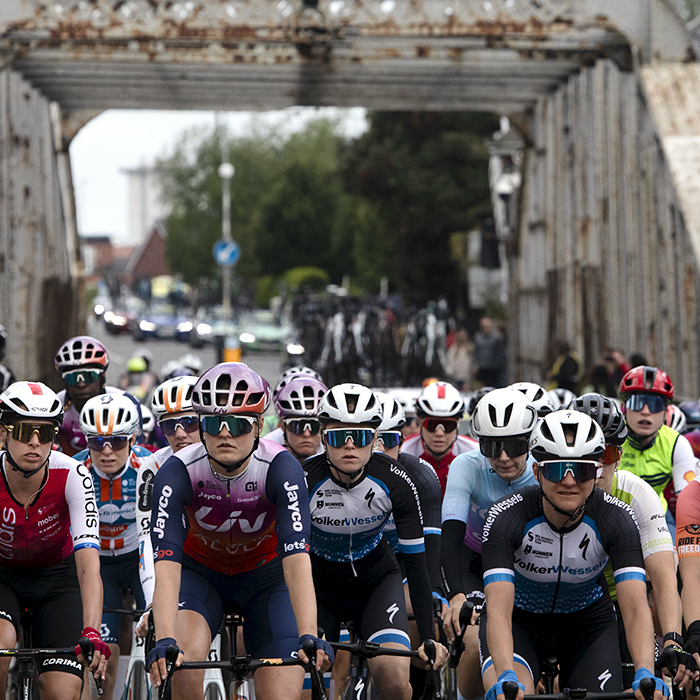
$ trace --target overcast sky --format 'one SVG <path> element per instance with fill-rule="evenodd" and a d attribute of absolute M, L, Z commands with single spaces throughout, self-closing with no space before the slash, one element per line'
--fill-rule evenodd
<path fill-rule="evenodd" d="M 214 126 L 215 112 L 192 111 L 110 110 L 103 113 L 83 127 L 70 145 L 70 152 L 76 198 L 79 232 L 84 235 L 108 234 L 116 242 L 127 237 L 127 179 L 122 169 L 152 164 L 155 158 L 169 154 L 182 132 L 194 126 Z M 253 120 L 263 120 L 286 126 L 292 131 L 301 127 L 306 120 L 318 115 L 341 116 L 343 132 L 354 135 L 361 133 L 365 126 L 365 110 L 360 108 L 347 110 L 306 108 L 299 107 L 281 111 L 261 113 L 226 113 L 231 135 L 242 135 L 250 131 Z"/>

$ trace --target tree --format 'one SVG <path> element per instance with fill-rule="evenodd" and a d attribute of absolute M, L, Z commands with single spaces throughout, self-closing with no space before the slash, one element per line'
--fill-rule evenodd
<path fill-rule="evenodd" d="M 374 242 L 391 288 L 397 289 L 408 298 L 420 303 L 442 296 L 452 299 L 460 281 L 456 267 L 450 255 L 450 235 L 479 225 L 491 212 L 486 141 L 498 128 L 498 118 L 491 114 L 465 113 L 378 112 L 369 114 L 370 128 L 344 151 L 342 172 L 347 191 L 375 205 L 369 216 L 373 217 Z M 360 248 L 369 242 L 366 235 L 355 244 Z M 374 260 L 369 260 L 368 270 L 374 266 Z"/>

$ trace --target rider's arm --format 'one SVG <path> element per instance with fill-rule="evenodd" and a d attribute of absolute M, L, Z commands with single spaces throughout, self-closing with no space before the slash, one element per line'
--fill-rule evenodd
<path fill-rule="evenodd" d="M 88 627 L 99 630 L 101 625 L 103 602 L 103 589 L 100 574 L 100 563 L 98 549 L 87 547 L 75 551 L 75 558 L 77 574 L 79 583 L 83 610 L 83 628 Z"/>
<path fill-rule="evenodd" d="M 679 562 L 679 568 L 682 581 L 682 599 L 683 615 L 686 627 L 700 619 L 700 481 L 696 478 L 678 497 L 676 508 L 676 537 Z"/>
<path fill-rule="evenodd" d="M 486 606 L 487 611 L 486 624 L 487 643 L 497 678 L 505 671 L 514 670 L 513 657 L 512 613 L 514 601 L 515 585 L 510 581 L 499 580 L 489 583 L 485 586 Z"/>
<path fill-rule="evenodd" d="M 301 552 L 283 558 L 283 569 L 284 575 L 298 627 L 299 636 L 306 634 L 316 637 L 318 633 L 317 628 L 317 613 L 315 592 L 309 555 Z"/>
<path fill-rule="evenodd" d="M 646 668 L 653 674 L 654 670 L 654 634 L 652 618 L 647 599 L 645 582 L 641 580 L 634 580 L 630 579 L 616 583 L 618 603 L 622 616 L 628 645 L 635 669 Z"/>
<path fill-rule="evenodd" d="M 152 604 L 155 578 L 153 559 L 153 552 L 150 534 L 151 506 L 153 482 L 157 468 L 155 455 L 144 460 L 137 473 L 137 483 L 136 492 L 137 496 L 136 511 L 137 528 L 139 547 L 139 577 L 147 608 Z"/>
<path fill-rule="evenodd" d="M 175 625 L 178 608 L 181 573 L 181 563 L 173 561 L 158 561 L 155 565 L 155 571 L 156 575 L 153 602 L 153 613 L 157 639 L 166 637 L 175 638 Z"/>
<path fill-rule="evenodd" d="M 672 457 L 673 468 L 672 473 L 674 488 L 676 494 L 680 493 L 700 472 L 700 462 L 695 456 L 690 442 L 683 435 L 679 435 L 674 445 Z"/>

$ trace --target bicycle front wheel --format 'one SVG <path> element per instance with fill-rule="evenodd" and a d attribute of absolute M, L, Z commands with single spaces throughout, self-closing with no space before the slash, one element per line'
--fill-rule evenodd
<path fill-rule="evenodd" d="M 226 700 L 222 696 L 218 685 L 214 684 L 209 684 L 206 689 L 205 694 L 205 700 Z"/>
<path fill-rule="evenodd" d="M 122 700 L 149 700 L 150 697 L 149 688 L 145 666 L 140 663 L 135 663 L 130 673 L 122 698 Z"/>

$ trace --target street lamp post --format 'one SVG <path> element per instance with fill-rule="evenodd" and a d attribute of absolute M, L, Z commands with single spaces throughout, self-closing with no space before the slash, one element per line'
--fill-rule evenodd
<path fill-rule="evenodd" d="M 225 160 L 220 165 L 217 172 L 222 179 L 222 239 L 228 243 L 232 241 L 231 228 L 231 180 L 234 174 L 235 170 L 234 166 Z M 231 307 L 232 266 L 223 266 L 222 275 L 223 298 L 222 304 L 226 312 L 230 313 Z"/>

